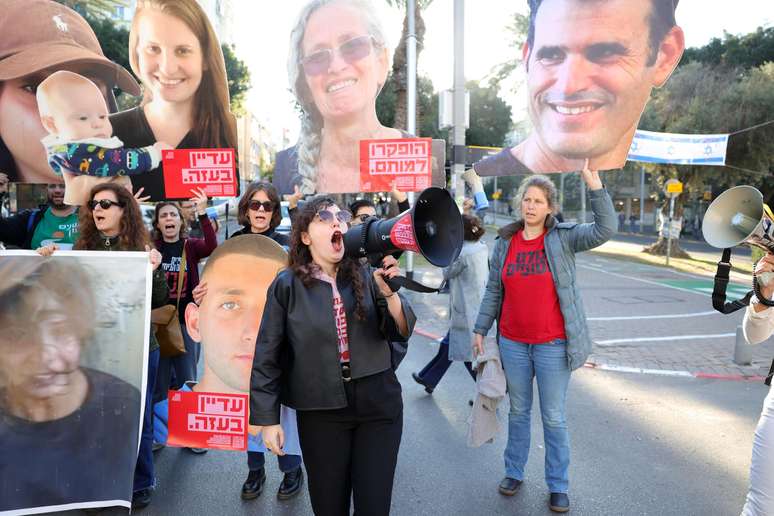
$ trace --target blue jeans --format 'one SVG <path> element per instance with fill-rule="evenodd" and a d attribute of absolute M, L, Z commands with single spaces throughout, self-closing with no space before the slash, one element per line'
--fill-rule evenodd
<path fill-rule="evenodd" d="M 453 362 L 449 358 L 449 346 L 450 334 L 449 331 L 440 343 L 439 349 L 436 355 L 417 375 L 428 385 L 435 388 Z M 475 373 L 472 369 L 471 362 L 463 362 L 466 369 L 475 382 Z"/>
<path fill-rule="evenodd" d="M 300 455 L 284 455 L 282 456 L 277 456 L 279 468 L 282 473 L 287 473 L 293 471 L 302 465 L 302 459 Z M 255 471 L 264 468 L 265 462 L 265 454 L 262 452 L 258 452 L 248 451 L 247 457 L 248 467 L 250 471 Z"/>
<path fill-rule="evenodd" d="M 545 479 L 550 492 L 568 493 L 568 470 L 570 458 L 570 447 L 565 408 L 566 396 L 570 375 L 566 352 L 566 340 L 556 340 L 549 343 L 532 345 L 516 342 L 501 336 L 499 347 L 510 399 L 510 405 L 507 446 L 504 454 L 506 477 L 523 480 L 525 466 L 528 458 L 530 445 L 530 421 L 533 396 L 533 378 L 537 379 L 545 446 Z"/>
<path fill-rule="evenodd" d="M 153 487 L 155 483 L 155 476 L 152 447 L 153 441 L 152 408 L 152 399 L 159 361 L 160 351 L 157 349 L 149 353 L 147 382 L 146 387 L 145 409 L 140 440 L 139 452 L 134 475 L 133 490 L 137 491 Z"/>

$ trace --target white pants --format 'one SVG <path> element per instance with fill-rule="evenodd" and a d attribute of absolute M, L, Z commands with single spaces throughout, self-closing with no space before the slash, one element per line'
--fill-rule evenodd
<path fill-rule="evenodd" d="M 750 487 L 745 505 L 742 511 L 742 516 L 774 516 L 774 388 L 772 388 L 765 399 L 760 419 L 755 434 L 752 453 L 752 461 L 750 471 Z"/>

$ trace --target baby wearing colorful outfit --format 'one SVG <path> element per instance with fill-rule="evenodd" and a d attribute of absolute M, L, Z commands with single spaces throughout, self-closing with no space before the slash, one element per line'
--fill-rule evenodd
<path fill-rule="evenodd" d="M 49 135 L 41 140 L 46 149 L 50 166 L 58 174 L 63 176 L 65 187 L 65 204 L 78 206 L 86 204 L 91 189 L 97 184 L 107 182 L 118 182 L 132 191 L 130 176 L 147 172 L 157 167 L 161 160 L 161 151 L 172 147 L 159 141 L 154 145 L 136 149 L 124 148 L 122 140 L 112 136 L 112 126 L 108 118 L 109 112 L 103 95 L 97 85 L 87 78 L 69 71 L 59 71 L 52 74 L 38 86 L 36 96 L 42 123 Z"/>

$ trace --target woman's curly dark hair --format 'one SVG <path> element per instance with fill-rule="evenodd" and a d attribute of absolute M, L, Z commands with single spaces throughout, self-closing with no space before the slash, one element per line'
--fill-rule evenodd
<path fill-rule="evenodd" d="M 149 232 L 144 224 L 138 202 L 125 187 L 116 183 L 102 183 L 95 186 L 89 194 L 89 201 L 93 200 L 96 194 L 103 191 L 112 191 L 124 210 L 120 222 L 119 242 L 118 249 L 125 251 L 145 251 L 145 245 L 151 245 Z M 84 205 L 79 211 L 79 237 L 73 248 L 77 250 L 91 250 L 102 249 L 102 243 L 104 239 L 96 228 L 93 216 L 93 211 Z"/>
<path fill-rule="evenodd" d="M 316 272 L 320 270 L 319 266 L 314 263 L 308 246 L 304 244 L 301 237 L 303 233 L 308 231 L 309 226 L 318 212 L 336 204 L 332 198 L 325 196 L 318 196 L 306 202 L 300 209 L 293 222 L 290 243 L 289 267 L 307 288 L 312 285 Z M 366 316 L 364 298 L 366 287 L 361 272 L 362 265 L 359 260 L 345 255 L 339 264 L 338 273 L 343 279 L 351 281 L 356 299 L 355 314 L 358 320 L 364 320 Z"/>

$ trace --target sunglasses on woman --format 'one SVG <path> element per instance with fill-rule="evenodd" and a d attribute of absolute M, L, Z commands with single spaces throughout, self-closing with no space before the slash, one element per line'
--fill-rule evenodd
<path fill-rule="evenodd" d="M 98 204 L 103 210 L 107 210 L 114 206 L 118 206 L 123 208 L 126 205 L 120 201 L 118 202 L 106 199 L 102 199 L 98 201 L 96 200 L 92 200 L 88 202 L 88 207 L 93 211 Z"/>
<path fill-rule="evenodd" d="M 365 35 L 351 39 L 332 49 L 325 49 L 319 50 L 303 58 L 301 61 L 305 74 L 309 76 L 319 75 L 327 72 L 333 59 L 334 52 L 337 52 L 342 59 L 349 64 L 351 64 L 369 55 L 372 47 L 373 36 L 369 35 Z"/>
<path fill-rule="evenodd" d="M 273 211 L 275 207 L 275 203 L 271 201 L 263 201 L 263 202 L 255 200 L 251 200 L 248 204 L 248 209 L 255 211 L 259 211 L 262 206 L 265 212 L 269 212 Z"/>
<path fill-rule="evenodd" d="M 352 219 L 352 214 L 348 211 L 341 210 L 335 213 L 327 209 L 323 209 L 317 213 L 319 220 L 325 223 L 329 223 L 336 219 L 341 223 L 349 223 Z"/>

